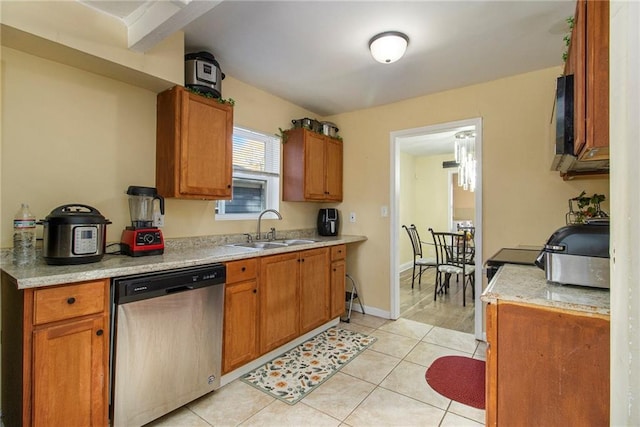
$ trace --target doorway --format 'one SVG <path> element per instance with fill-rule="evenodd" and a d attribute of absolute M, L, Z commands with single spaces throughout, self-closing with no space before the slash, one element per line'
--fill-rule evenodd
<path fill-rule="evenodd" d="M 391 212 L 390 249 L 390 283 L 391 319 L 400 318 L 400 257 L 399 250 L 403 232 L 401 225 L 409 219 L 401 217 L 401 189 L 403 182 L 408 177 L 401 175 L 401 160 L 407 150 L 413 151 L 423 149 L 425 153 L 431 152 L 438 153 L 437 146 L 441 146 L 439 154 L 453 158 L 454 152 L 451 137 L 462 130 L 471 130 L 475 132 L 475 156 L 476 162 L 474 199 L 475 203 L 472 222 L 475 227 L 475 243 L 476 247 L 475 268 L 474 335 L 479 339 L 483 338 L 483 321 L 482 304 L 479 298 L 482 288 L 482 118 L 470 119 L 423 127 L 391 132 L 390 136 L 391 160 L 391 177 L 390 198 L 392 206 Z M 431 223 L 438 220 L 432 218 L 424 220 L 435 229 L 450 230 L 455 226 L 455 215 L 452 211 L 452 191 L 450 186 L 446 189 L 447 195 L 423 194 L 418 196 L 440 201 L 430 204 L 430 209 L 421 211 L 420 216 L 431 215 L 433 210 L 443 210 L 447 213 L 437 218 L 446 218 L 444 223 Z M 425 235 L 428 229 L 424 227 L 419 231 Z M 423 241 L 429 236 L 421 236 Z M 424 289 L 434 289 L 427 285 Z M 441 163 L 439 167 L 443 168 L 445 164 Z M 472 298 L 468 295 L 467 302 Z"/>

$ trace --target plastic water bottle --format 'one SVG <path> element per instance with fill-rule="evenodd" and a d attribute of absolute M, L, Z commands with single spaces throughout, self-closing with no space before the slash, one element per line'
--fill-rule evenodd
<path fill-rule="evenodd" d="M 16 214 L 14 218 L 13 253 L 13 261 L 16 266 L 26 266 L 34 263 L 36 255 L 35 249 L 36 241 L 36 223 L 35 216 L 30 212 L 28 204 L 23 203 L 20 209 Z"/>

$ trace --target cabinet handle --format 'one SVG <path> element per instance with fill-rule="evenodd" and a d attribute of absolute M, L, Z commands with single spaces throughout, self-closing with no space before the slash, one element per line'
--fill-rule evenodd
<path fill-rule="evenodd" d="M 247 271 L 246 270 L 246 267 L 242 267 L 241 270 L 243 272 Z"/>
<path fill-rule="evenodd" d="M 103 331 L 104 330 L 100 329 L 96 331 L 96 335 L 98 336 L 102 336 L 103 335 Z"/>
<path fill-rule="evenodd" d="M 77 300 L 73 297 L 69 297 L 67 300 L 67 303 L 70 305 L 75 303 L 76 301 Z"/>
<path fill-rule="evenodd" d="M 257 293 L 257 289 L 253 289 L 253 292 L 254 294 Z"/>
<path fill-rule="evenodd" d="M 228 183 L 227 188 L 231 188 L 231 185 L 229 184 Z"/>

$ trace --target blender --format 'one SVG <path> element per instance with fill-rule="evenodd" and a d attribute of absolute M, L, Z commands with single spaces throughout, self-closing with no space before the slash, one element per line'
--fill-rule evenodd
<path fill-rule="evenodd" d="M 159 255 L 164 253 L 164 242 L 161 230 L 153 226 L 154 208 L 154 200 L 159 200 L 160 213 L 164 215 L 164 198 L 157 193 L 157 189 L 152 187 L 129 186 L 127 193 L 129 196 L 129 208 L 132 225 L 126 227 L 121 236 L 121 251 L 125 254 L 131 256 Z"/>

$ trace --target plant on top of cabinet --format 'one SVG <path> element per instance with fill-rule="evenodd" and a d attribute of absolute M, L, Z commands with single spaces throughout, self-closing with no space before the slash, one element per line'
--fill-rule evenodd
<path fill-rule="evenodd" d="M 181 86 L 176 86 L 159 94 L 157 100 L 156 186 L 161 196 L 189 199 L 202 199 L 213 200 L 230 199 L 232 195 L 232 153 L 233 107 L 232 103 L 204 97 L 190 91 Z"/>

